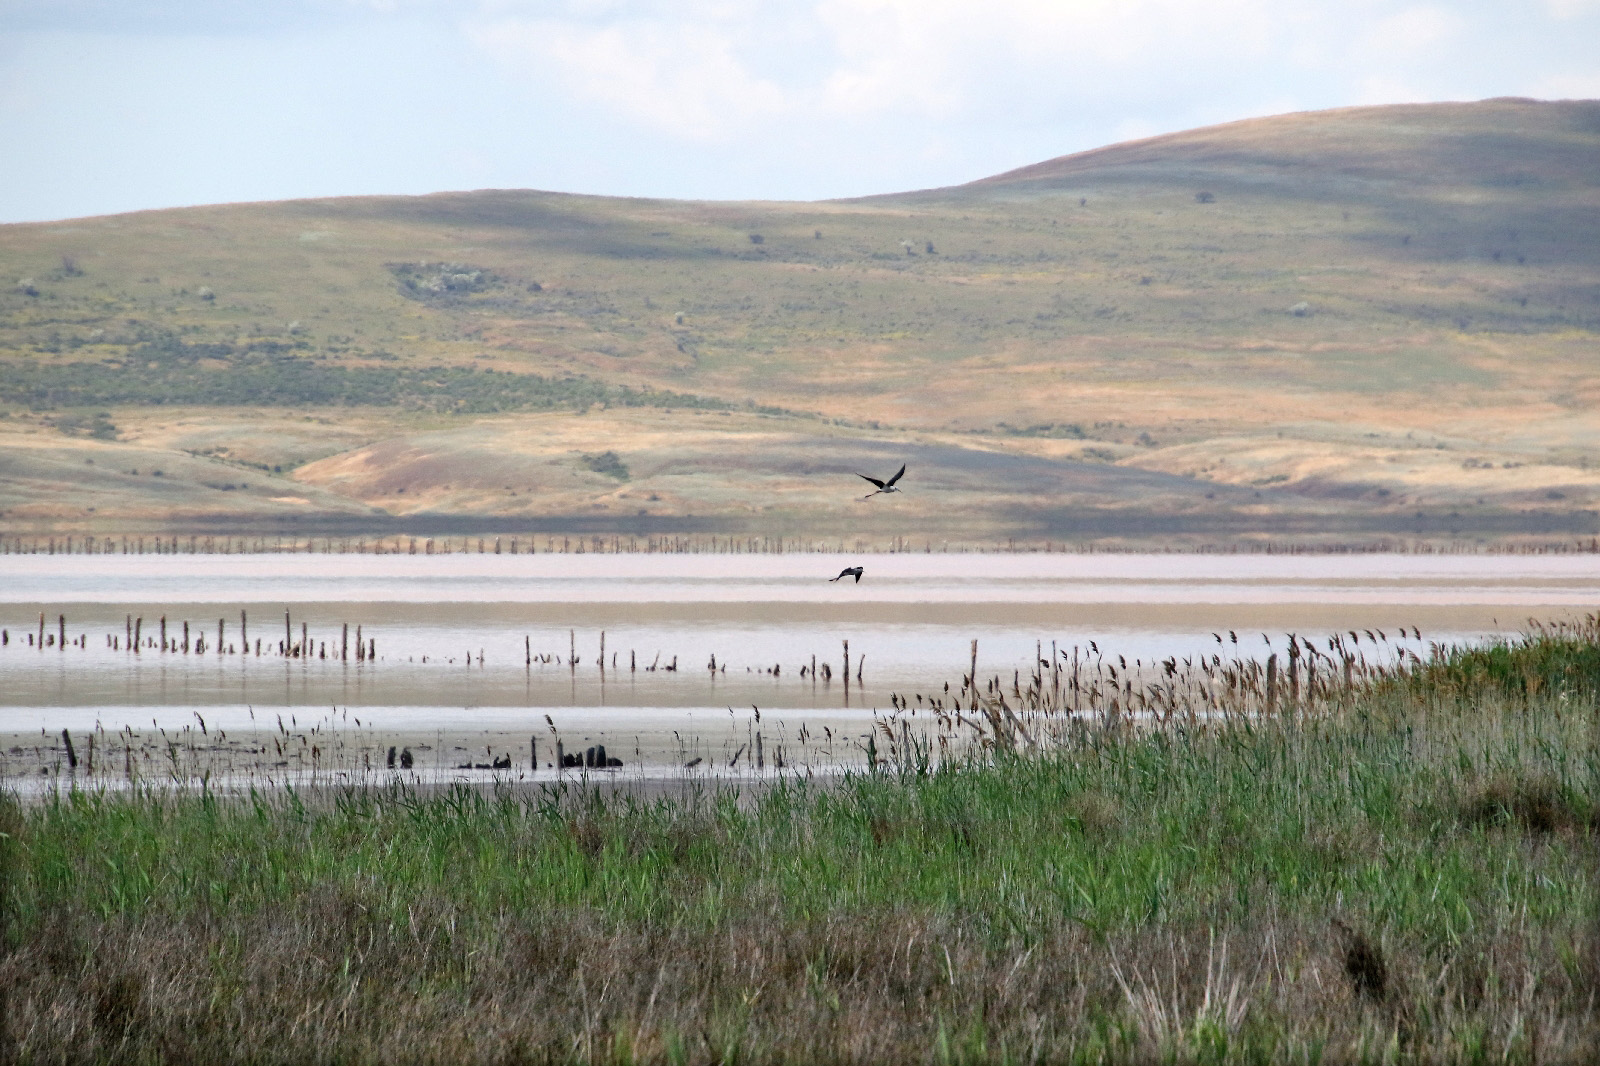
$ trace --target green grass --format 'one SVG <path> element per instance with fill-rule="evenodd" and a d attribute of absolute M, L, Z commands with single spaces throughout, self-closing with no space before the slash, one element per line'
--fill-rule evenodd
<path fill-rule="evenodd" d="M 7 954 L 0 973 L 12 996 L 6 1035 L 22 1058 L 225 1060 L 894 1061 L 1486 1061 L 1570 1058 L 1600 1038 L 1596 859 L 1595 648 L 1569 633 L 1442 658 L 1435 668 L 1452 684 L 1384 686 L 1356 711 L 1334 720 L 1244 724 L 1220 729 L 1092 732 L 1064 751 L 946 769 L 862 774 L 829 786 L 793 782 L 750 793 L 694 792 L 658 800 L 567 791 L 361 789 L 328 795 L 81 794 L 5 809 Z"/>

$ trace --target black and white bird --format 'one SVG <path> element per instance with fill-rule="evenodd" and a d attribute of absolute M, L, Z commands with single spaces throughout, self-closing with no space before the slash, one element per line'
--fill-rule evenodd
<path fill-rule="evenodd" d="M 843 569 L 838 576 L 830 580 L 830 582 L 836 582 L 848 576 L 853 576 L 856 583 L 859 583 L 864 571 L 864 567 L 860 566 L 856 566 Z"/>
<path fill-rule="evenodd" d="M 876 486 L 876 490 L 862 499 L 866 499 L 881 493 L 890 493 L 902 491 L 895 487 L 897 482 L 904 474 L 907 466 L 903 465 L 898 472 L 885 481 L 870 477 L 863 474 L 858 475 Z"/>

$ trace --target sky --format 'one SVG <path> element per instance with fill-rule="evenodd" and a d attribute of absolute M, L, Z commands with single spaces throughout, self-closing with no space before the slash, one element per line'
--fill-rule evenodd
<path fill-rule="evenodd" d="M 820 199 L 950 185 L 1108 143 L 1254 116 L 1354 105 L 1526 96 L 1544 99 L 1600 98 L 1600 0 L 767 0 L 0 0 L 0 222 L 46 220 L 169 206 L 321 196 L 500 188 L 697 199 Z"/>

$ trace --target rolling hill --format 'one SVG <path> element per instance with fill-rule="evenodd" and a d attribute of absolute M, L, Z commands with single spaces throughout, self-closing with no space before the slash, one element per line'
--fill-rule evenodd
<path fill-rule="evenodd" d="M 985 543 L 1000 540 L 1215 542 L 1257 537 L 1336 542 L 1409 535 L 1494 540 L 1600 532 L 1600 102 L 1490 102 L 1347 109 L 1251 120 L 1075 154 L 957 187 L 824 203 L 714 203 L 601 198 L 506 190 L 213 206 L 0 228 L 0 502 L 0 531 L 703 531 Z M 855 472 L 887 471 L 909 461 L 906 494 L 859 503 Z"/>

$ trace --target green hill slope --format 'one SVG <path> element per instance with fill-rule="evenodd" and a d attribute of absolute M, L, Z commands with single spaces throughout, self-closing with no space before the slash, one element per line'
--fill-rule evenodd
<path fill-rule="evenodd" d="M 1528 530 L 1592 532 L 1600 485 L 1595 346 L 1600 329 L 1600 102 L 1495 101 L 1290 114 L 1109 147 L 952 188 L 829 203 L 689 203 L 503 191 L 230 205 L 1 228 L 0 371 L 0 529 L 390 526 L 637 529 L 693 526 L 736 532 L 941 538 L 1289 535 L 1353 538 L 1376 532 L 1505 536 Z M 855 469 L 913 460 L 907 494 L 863 508 L 852 498 Z M 73 476 L 90 458 L 116 485 Z"/>

